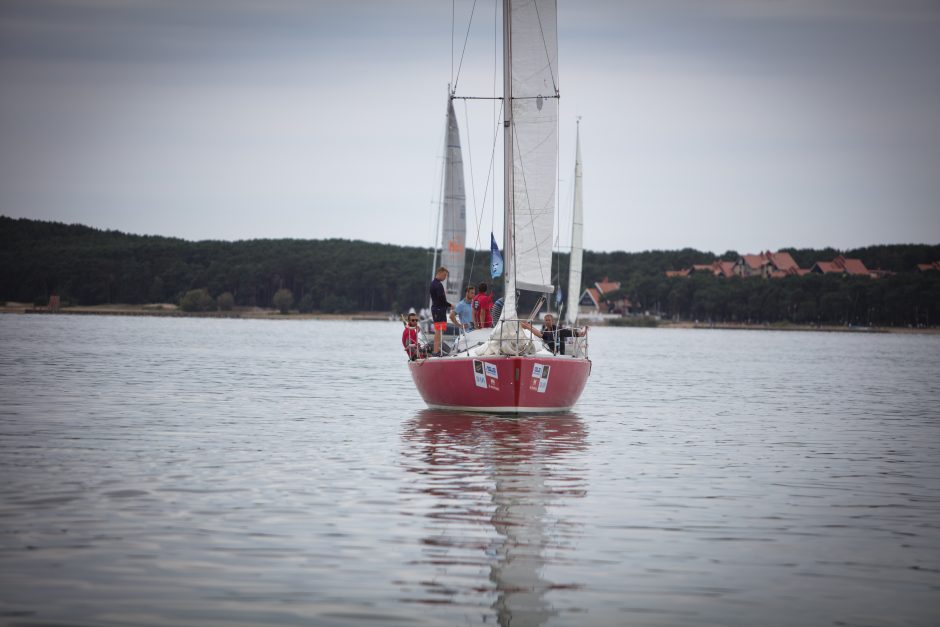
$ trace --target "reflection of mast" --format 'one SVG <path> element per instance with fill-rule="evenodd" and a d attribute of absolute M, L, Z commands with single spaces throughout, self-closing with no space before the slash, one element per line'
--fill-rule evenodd
<path fill-rule="evenodd" d="M 420 477 L 419 493 L 434 496 L 434 505 L 423 514 L 428 520 L 424 544 L 428 546 L 429 565 L 433 565 L 435 588 L 424 585 L 433 578 L 425 577 L 421 581 L 427 597 L 414 602 L 440 602 L 441 586 L 448 588 L 455 598 L 487 591 L 486 583 L 461 569 L 471 563 L 488 566 L 496 598 L 491 605 L 501 626 L 540 625 L 559 613 L 545 596 L 559 584 L 543 579 L 547 549 L 559 549 L 562 523 L 548 517 L 548 504 L 560 499 L 583 496 L 582 477 L 572 476 L 570 465 L 558 466 L 569 454 L 585 449 L 585 427 L 575 415 L 560 415 L 525 418 L 506 418 L 425 410 L 406 425 L 405 438 L 419 444 L 408 456 L 409 468 Z M 491 530 L 485 539 L 474 537 L 487 528 Z M 554 488 L 561 482 L 568 488 Z"/>
<path fill-rule="evenodd" d="M 534 454 L 530 460 L 520 459 L 513 455 L 507 455 L 504 461 L 499 455 L 494 466 L 494 489 L 491 496 L 497 508 L 491 521 L 502 541 L 496 550 L 501 559 L 491 566 L 490 580 L 495 583 L 500 595 L 495 604 L 499 624 L 504 627 L 510 625 L 517 626 L 540 625 L 558 613 L 543 597 L 553 585 L 542 578 L 541 573 L 544 564 L 543 549 L 549 542 L 546 514 L 547 503 L 554 498 L 546 486 L 546 469 L 542 459 Z"/>

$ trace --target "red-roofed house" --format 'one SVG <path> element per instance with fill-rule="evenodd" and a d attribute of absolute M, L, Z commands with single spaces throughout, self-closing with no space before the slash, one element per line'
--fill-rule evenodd
<path fill-rule="evenodd" d="M 579 301 L 579 313 L 590 313 L 599 311 L 601 300 L 599 291 L 595 288 L 591 287 L 584 290 Z"/>
<path fill-rule="evenodd" d="M 917 272 L 940 271 L 940 261 L 934 261 L 934 262 L 922 264 L 917 264 L 916 270 Z"/>
<path fill-rule="evenodd" d="M 583 291 L 579 301 L 579 313 L 585 315 L 591 315 L 615 313 L 628 313 L 633 304 L 625 297 L 621 297 L 615 300 L 604 300 L 602 297 L 621 288 L 621 283 L 617 281 L 611 281 L 606 276 L 602 281 L 594 283 L 594 287 L 588 287 Z"/>
<path fill-rule="evenodd" d="M 695 264 L 689 269 L 680 272 L 685 272 L 685 275 L 696 273 L 706 273 L 721 277 L 729 277 L 734 275 L 733 269 L 734 267 L 734 262 L 717 260 L 707 264 Z M 670 276 L 668 272 L 666 276 Z"/>
<path fill-rule="evenodd" d="M 778 252 L 774 253 L 768 253 L 770 256 L 771 262 L 775 269 L 791 274 L 791 271 L 798 270 L 798 265 L 788 252 Z"/>
<path fill-rule="evenodd" d="M 811 272 L 826 274 L 838 273 L 856 276 L 872 276 L 871 270 L 870 272 L 861 260 L 857 259 L 848 259 L 841 255 L 829 262 L 822 261 L 817 263 L 811 268 Z"/>
<path fill-rule="evenodd" d="M 601 294 L 605 294 L 615 290 L 619 290 L 621 287 L 621 283 L 618 281 L 610 281 L 608 277 L 604 277 L 604 279 L 600 282 L 595 283 L 595 287 Z"/>
<path fill-rule="evenodd" d="M 717 264 L 720 272 L 720 276 L 727 278 L 734 276 L 734 270 L 735 262 L 731 261 L 718 261 Z"/>
<path fill-rule="evenodd" d="M 746 277 L 753 276 L 764 276 L 764 268 L 767 262 L 762 255 L 754 255 L 746 254 L 741 256 L 736 263 L 734 272 L 738 276 L 742 276 Z"/>
<path fill-rule="evenodd" d="M 756 255 L 746 254 L 741 256 L 734 266 L 734 275 L 748 277 L 752 276 L 775 277 L 782 277 L 790 275 L 798 275 L 800 269 L 790 254 L 786 252 L 779 252 L 773 253 L 766 251 Z"/>
<path fill-rule="evenodd" d="M 821 261 L 815 263 L 810 272 L 823 274 L 838 273 L 842 273 L 843 269 L 833 262 Z"/>

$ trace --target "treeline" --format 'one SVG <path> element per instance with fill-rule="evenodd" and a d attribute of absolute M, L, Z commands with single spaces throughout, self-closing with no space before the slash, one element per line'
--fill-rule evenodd
<path fill-rule="evenodd" d="M 940 245 L 879 245 L 843 251 L 827 248 L 821 250 L 785 248 L 801 268 L 810 268 L 818 261 L 829 261 L 839 255 L 859 259 L 870 269 L 886 270 L 895 274 L 880 278 L 812 274 L 775 279 L 716 277 L 706 273 L 697 273 L 687 277 L 667 278 L 664 270 L 677 270 L 715 261 L 716 255 L 695 250 L 597 253 L 586 253 L 584 263 L 585 286 L 606 277 L 621 281 L 622 289 L 609 296 L 629 298 L 635 311 L 663 316 L 670 319 L 709 322 L 775 323 L 878 326 L 940 326 L 940 272 L 916 273 L 916 265 L 940 260 Z M 740 257 L 737 251 L 728 251 L 716 258 L 733 262 Z"/>
<path fill-rule="evenodd" d="M 162 302 L 179 303 L 188 291 L 205 289 L 213 299 L 228 292 L 237 306 L 272 307 L 278 290 L 289 290 L 295 307 L 305 311 L 399 311 L 425 304 L 433 257 L 427 249 L 344 240 L 300 240 L 296 239 L 192 242 L 174 238 L 133 235 L 81 226 L 0 216 L 0 300 L 45 304 L 54 292 L 64 304 L 87 305 L 110 303 L 140 304 Z M 638 309 L 672 318 L 723 321 L 775 322 L 779 321 L 845 324 L 937 325 L 940 320 L 940 273 L 914 274 L 915 265 L 940 259 L 940 245 L 888 245 L 846 251 L 786 249 L 803 268 L 841 254 L 862 259 L 866 266 L 898 273 L 883 279 L 813 276 L 778 279 L 721 279 L 697 274 L 683 279 L 665 279 L 664 271 L 712 261 L 715 255 L 695 250 L 597 253 L 584 252 L 584 286 L 607 277 L 622 282 L 624 293 Z M 473 282 L 488 279 L 489 251 L 467 251 L 467 274 Z M 555 281 L 566 282 L 568 258 L 564 254 L 555 258 Z M 735 260 L 738 253 L 729 250 L 719 258 Z"/>
<path fill-rule="evenodd" d="M 876 279 L 866 277 L 814 274 L 776 279 L 748 278 L 723 278 L 701 273 L 687 277 L 671 278 L 634 275 L 622 291 L 639 309 L 677 320 L 692 320 L 706 322 L 779 323 L 874 326 L 935 326 L 940 324 L 940 271 L 920 274 L 907 272 Z"/>
<path fill-rule="evenodd" d="M 425 305 L 433 258 L 428 249 L 337 239 L 320 240 L 268 239 L 237 241 L 190 241 L 174 238 L 133 235 L 83 226 L 0 216 L 0 300 L 45 304 L 52 293 L 58 294 L 63 304 L 88 305 L 111 303 L 135 304 L 154 303 L 178 303 L 188 291 L 206 289 L 213 299 L 224 293 L 231 293 L 237 306 L 272 307 L 275 293 L 286 288 L 292 293 L 294 306 L 309 311 L 343 312 L 350 311 L 397 311 Z M 473 280 L 482 280 L 488 268 L 489 256 L 468 251 L 467 262 L 474 264 Z"/>

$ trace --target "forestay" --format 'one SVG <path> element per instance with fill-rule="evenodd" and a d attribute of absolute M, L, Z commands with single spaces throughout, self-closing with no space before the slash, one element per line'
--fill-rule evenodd
<path fill-rule="evenodd" d="M 582 170 L 579 126 L 576 137 L 576 151 L 574 181 L 574 198 L 572 222 L 571 252 L 570 254 L 567 309 L 565 313 L 565 319 L 569 325 L 573 326 L 577 320 L 579 306 L 582 269 L 583 246 L 582 242 L 583 226 L 583 205 Z"/>

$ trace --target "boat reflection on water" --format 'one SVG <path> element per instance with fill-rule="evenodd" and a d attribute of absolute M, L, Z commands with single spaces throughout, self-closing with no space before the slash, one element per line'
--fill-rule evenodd
<path fill-rule="evenodd" d="M 539 625 L 563 611 L 545 597 L 552 590 L 578 588 L 578 582 L 552 581 L 546 576 L 554 560 L 562 559 L 566 550 L 571 550 L 579 532 L 577 526 L 564 519 L 565 508 L 584 495 L 586 482 L 574 458 L 586 448 L 586 432 L 582 421 L 574 414 L 512 417 L 424 410 L 404 426 L 405 466 L 416 475 L 416 484 L 408 491 L 425 523 L 422 527 L 422 574 L 406 588 L 419 596 L 404 601 L 439 604 L 455 604 L 478 609 L 486 608 L 484 619 L 494 609 L 499 625 Z"/>

